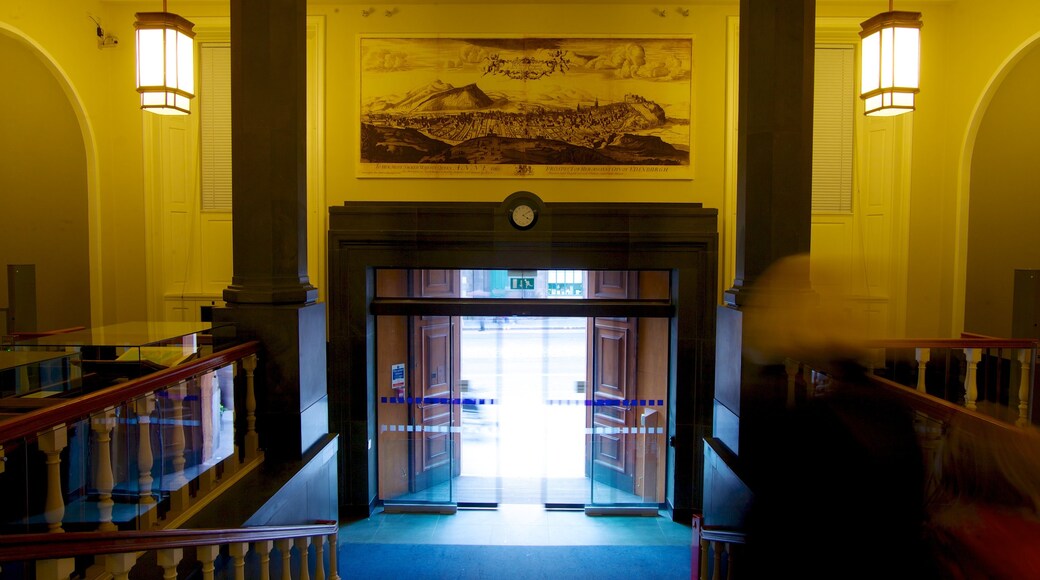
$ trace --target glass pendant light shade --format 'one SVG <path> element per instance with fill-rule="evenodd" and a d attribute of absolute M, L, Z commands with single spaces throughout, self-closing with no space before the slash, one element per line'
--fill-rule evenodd
<path fill-rule="evenodd" d="M 193 24 L 182 17 L 166 12 L 137 13 L 135 22 L 137 57 L 137 90 L 141 96 L 141 108 L 158 114 L 190 114 L 190 101 L 194 96 L 194 39 Z"/>
<path fill-rule="evenodd" d="M 861 23 L 861 96 L 865 104 L 865 114 L 872 116 L 891 116 L 913 111 L 915 107 L 915 98 L 919 90 L 920 64 L 920 31 L 922 24 L 919 12 L 888 11 Z"/>

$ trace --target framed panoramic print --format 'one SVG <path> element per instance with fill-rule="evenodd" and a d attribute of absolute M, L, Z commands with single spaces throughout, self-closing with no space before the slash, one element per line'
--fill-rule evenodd
<path fill-rule="evenodd" d="M 455 38 L 434 37 L 360 36 L 360 147 L 358 177 L 497 177 L 685 179 L 692 178 L 691 121 L 691 37 L 479 37 L 460 35 Z"/>

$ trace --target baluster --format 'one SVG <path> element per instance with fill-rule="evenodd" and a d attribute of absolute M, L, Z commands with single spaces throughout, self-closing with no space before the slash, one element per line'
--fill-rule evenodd
<path fill-rule="evenodd" d="M 964 350 L 966 363 L 967 367 L 964 381 L 966 393 L 965 397 L 965 407 L 970 410 L 977 410 L 976 402 L 978 394 L 976 380 L 977 367 L 980 357 L 980 350 L 975 348 L 965 348 Z"/>
<path fill-rule="evenodd" d="M 795 406 L 795 394 L 796 382 L 800 364 L 799 362 L 789 358 L 786 358 L 784 362 L 787 376 L 787 393 L 786 406 L 789 410 Z"/>
<path fill-rule="evenodd" d="M 299 573 L 298 580 L 309 580 L 309 564 L 308 559 L 309 552 L 308 548 L 309 544 L 309 537 L 299 537 L 294 540 L 295 545 L 299 552 Z"/>
<path fill-rule="evenodd" d="M 222 461 L 222 479 L 226 479 L 235 474 L 239 467 L 240 461 L 239 457 L 238 432 L 238 415 L 239 403 L 236 398 L 231 406 L 232 420 L 232 424 L 235 432 L 232 436 L 232 453 Z M 241 369 L 240 365 L 233 365 L 232 370 L 235 376 L 238 376 Z M 234 379 L 229 387 L 234 394 Z"/>
<path fill-rule="evenodd" d="M 806 399 L 812 399 L 815 395 L 815 384 L 813 378 L 813 369 L 807 364 L 802 366 L 802 377 L 806 392 L 805 391 Z"/>
<path fill-rule="evenodd" d="M 177 566 L 181 559 L 183 550 L 179 548 L 162 549 L 157 552 L 157 563 L 163 570 L 163 580 L 177 580 Z"/>
<path fill-rule="evenodd" d="M 136 562 L 136 555 L 133 553 L 123 553 L 119 554 L 109 554 L 104 556 L 105 566 L 106 571 L 110 573 L 115 580 L 128 580 L 130 571 Z"/>
<path fill-rule="evenodd" d="M 229 543 L 229 554 L 232 559 L 234 568 L 234 578 L 237 580 L 245 580 L 245 558 L 248 548 L 248 544 L 244 542 Z"/>
<path fill-rule="evenodd" d="M 329 535 L 329 580 L 340 580 L 340 576 L 338 574 L 338 567 L 337 560 L 338 562 L 337 549 L 337 534 L 334 533 Z"/>
<path fill-rule="evenodd" d="M 254 549 L 257 553 L 259 557 L 259 580 L 270 580 L 270 552 L 272 548 L 273 542 L 269 540 L 265 541 L 258 541 L 254 543 Z"/>
<path fill-rule="evenodd" d="M 312 537 L 311 541 L 315 546 L 316 564 L 314 579 L 317 580 L 326 580 L 324 565 L 324 536 L 319 535 Z"/>
<path fill-rule="evenodd" d="M 865 359 L 863 362 L 864 366 L 869 374 L 873 375 L 877 375 L 877 370 L 885 368 L 885 348 L 880 348 L 878 349 L 868 349 L 864 355 Z"/>
<path fill-rule="evenodd" d="M 74 571 L 75 566 L 75 562 L 73 558 L 38 560 L 35 565 L 36 580 L 68 580 Z"/>
<path fill-rule="evenodd" d="M 1033 378 L 1032 363 L 1036 355 L 1036 349 L 1023 349 L 1019 350 L 1020 371 L 1019 400 L 1017 426 L 1024 427 L 1029 424 L 1028 411 L 1032 379 Z M 0 449 L 0 456 L 2 456 L 2 449 Z M 0 466 L 0 472 L 2 472 L 2 466 Z"/>
<path fill-rule="evenodd" d="M 737 577 L 734 572 L 734 563 L 736 559 L 737 544 L 730 543 L 726 545 L 727 576 L 727 580 L 732 580 Z"/>
<path fill-rule="evenodd" d="M 38 443 L 40 450 L 46 454 L 47 478 L 47 491 L 44 514 L 44 518 L 48 525 L 48 531 L 54 533 L 64 532 L 61 525 L 65 509 L 61 486 L 60 453 L 67 445 L 67 427 L 63 424 L 50 428 L 49 430 L 38 433 Z"/>
<path fill-rule="evenodd" d="M 115 411 L 112 406 L 91 417 L 91 427 L 94 432 L 97 445 L 97 460 L 95 476 L 95 487 L 98 493 L 99 531 L 114 531 L 118 528 L 112 523 L 112 515 L 114 504 L 111 494 L 114 484 L 111 459 L 111 434 L 115 420 Z"/>
<path fill-rule="evenodd" d="M 708 562 L 709 546 L 710 544 L 708 540 L 701 538 L 699 544 L 700 553 L 698 579 L 701 580 L 708 580 Z"/>
<path fill-rule="evenodd" d="M 151 414 L 155 408 L 155 395 L 150 393 L 137 399 L 134 404 L 139 428 L 138 448 L 137 452 L 139 497 L 140 529 L 148 529 L 155 526 L 155 513 L 154 506 L 156 502 L 151 492 L 153 481 L 151 472 L 154 460 L 151 442 Z"/>
<path fill-rule="evenodd" d="M 916 359 L 918 367 L 917 382 L 917 391 L 924 393 L 926 392 L 926 366 L 930 359 L 930 348 L 916 348 Z"/>
<path fill-rule="evenodd" d="M 290 539 L 279 539 L 275 541 L 275 545 L 279 551 L 281 556 L 281 578 L 284 580 L 288 580 L 292 578 L 291 574 L 290 557 L 291 559 L 290 550 L 292 543 Z"/>
<path fill-rule="evenodd" d="M 247 422 L 247 431 L 245 436 L 246 458 L 251 459 L 257 457 L 259 450 L 259 439 L 256 430 L 256 403 L 254 383 L 254 372 L 257 366 L 257 359 L 256 355 L 250 355 L 242 359 L 242 365 L 246 372 L 246 400 Z"/>
<path fill-rule="evenodd" d="M 172 457 L 172 466 L 170 500 L 171 511 L 179 513 L 187 509 L 190 502 L 188 481 L 184 473 L 185 459 L 185 439 L 183 423 L 183 407 L 187 389 L 186 384 L 182 382 L 167 389 L 170 408 L 169 428 L 170 438 L 170 450 Z"/>
<path fill-rule="evenodd" d="M 215 545 L 208 546 L 200 546 L 196 548 L 196 557 L 201 563 L 201 569 L 204 580 L 214 580 L 215 561 L 219 553 L 219 546 Z"/>
<path fill-rule="evenodd" d="M 721 570 L 722 554 L 723 546 L 721 541 L 712 541 L 713 559 L 713 569 L 712 580 L 721 580 Z"/>

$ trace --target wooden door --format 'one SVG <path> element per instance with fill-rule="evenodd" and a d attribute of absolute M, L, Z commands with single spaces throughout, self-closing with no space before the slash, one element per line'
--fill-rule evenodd
<path fill-rule="evenodd" d="M 460 473 L 460 455 L 459 413 L 451 401 L 460 397 L 459 382 L 461 326 L 459 317 L 439 316 L 422 316 L 412 319 L 413 329 L 411 351 L 412 387 L 411 424 L 416 429 L 411 439 L 412 473 L 410 486 L 412 491 L 419 491 L 447 481 Z M 421 270 L 413 273 L 411 295 L 418 297 L 451 297 L 459 295 L 460 273 L 456 270 Z"/>
<path fill-rule="evenodd" d="M 593 428 L 587 453 L 592 478 L 622 491 L 633 493 L 636 470 L 636 438 L 633 434 L 638 422 L 638 409 L 632 402 L 637 396 L 636 365 L 637 355 L 637 319 L 628 317 L 600 317 L 591 319 L 588 352 L 589 367 L 586 393 L 588 401 L 587 424 Z M 638 294 L 638 274 L 633 272 L 604 271 L 589 273 L 589 298 L 614 299 L 635 298 Z"/>

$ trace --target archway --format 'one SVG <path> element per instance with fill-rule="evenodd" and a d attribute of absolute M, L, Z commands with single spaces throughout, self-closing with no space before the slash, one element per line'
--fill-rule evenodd
<path fill-rule="evenodd" d="M 1040 89 L 1040 38 L 1034 38 L 1013 54 L 994 78 L 973 121 L 973 140 L 971 144 L 967 232 L 961 232 L 967 236 L 964 325 L 964 330 L 995 336 L 1012 336 L 1012 305 L 1015 269 L 1040 269 L 1040 232 L 1033 221 L 1040 212 L 1040 171 L 1034 162 L 1040 155 L 1040 144 L 1035 137 L 1040 131 L 1040 113 L 1035 106 L 1035 96 Z"/>
<path fill-rule="evenodd" d="M 0 231 L 0 264 L 35 264 L 37 329 L 48 329 L 90 324 L 92 319 L 91 265 L 96 246 L 96 233 L 89 225 L 94 206 L 92 195 L 95 190 L 92 167 L 93 149 L 83 110 L 65 75 L 42 49 L 16 30 L 0 25 L 0 55 L 13 90 L 0 94 L 0 123 L 5 137 L 0 143 L 0 189 L 6 193 L 0 199 L 0 215 L 4 216 L 4 224 Z M 7 270 L 5 266 L 0 273 L 0 288 L 7 288 Z"/>

